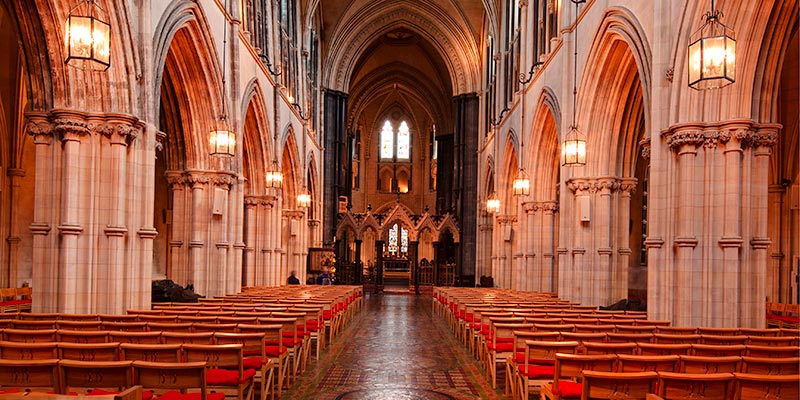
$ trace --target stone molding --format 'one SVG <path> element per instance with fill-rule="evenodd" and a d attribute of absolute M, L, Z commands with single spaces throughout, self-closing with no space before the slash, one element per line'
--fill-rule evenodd
<path fill-rule="evenodd" d="M 517 216 L 515 215 L 500 215 L 496 217 L 496 219 L 498 224 L 501 225 L 513 224 L 517 222 Z"/>
<path fill-rule="evenodd" d="M 244 202 L 245 206 L 266 206 L 270 208 L 274 207 L 277 201 L 277 197 L 269 195 L 246 195 L 244 198 Z"/>
<path fill-rule="evenodd" d="M 696 148 L 702 147 L 708 149 L 715 149 L 721 144 L 732 142 L 743 149 L 764 147 L 769 148 L 777 143 L 782 125 L 771 123 L 760 124 L 748 119 L 740 119 L 714 123 L 690 123 L 676 124 L 661 132 L 661 137 L 672 151 L 678 153 L 683 146 L 692 146 Z"/>
<path fill-rule="evenodd" d="M 213 185 L 225 187 L 229 190 L 232 186 L 238 182 L 237 174 L 221 171 L 202 171 L 195 170 L 191 171 L 167 171 L 165 174 L 167 181 L 171 186 L 180 186 L 180 185 L 193 187 L 197 185 L 213 184 Z"/>
<path fill-rule="evenodd" d="M 605 191 L 612 192 L 618 190 L 623 180 L 616 177 L 593 177 L 591 178 L 574 178 L 567 180 L 566 184 L 568 189 L 574 193 L 581 192 L 587 192 L 594 193 L 600 191 Z"/>
<path fill-rule="evenodd" d="M 302 210 L 283 210 L 282 214 L 283 218 L 300 220 L 305 216 L 305 212 Z"/>
<path fill-rule="evenodd" d="M 528 214 L 533 213 L 540 212 L 538 211 L 549 212 L 547 211 L 557 212 L 559 207 L 557 201 L 543 201 L 541 202 L 526 202 L 522 203 L 523 209 Z"/>
<path fill-rule="evenodd" d="M 117 144 L 128 145 L 137 137 L 144 125 L 137 117 L 128 114 L 114 113 L 106 113 L 98 114 L 66 109 L 55 109 L 47 113 L 27 113 L 25 131 L 30 135 L 36 137 L 46 136 L 50 137 L 57 136 L 62 140 L 79 140 L 83 137 L 95 134 L 104 136 Z"/>

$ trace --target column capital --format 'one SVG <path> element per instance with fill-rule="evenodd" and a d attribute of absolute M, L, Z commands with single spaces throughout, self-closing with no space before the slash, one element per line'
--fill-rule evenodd
<path fill-rule="evenodd" d="M 672 151 L 678 152 L 682 146 L 687 145 L 697 148 L 702 145 L 705 149 L 713 149 L 721 145 L 730 143 L 743 149 L 749 147 L 771 147 L 776 144 L 779 136 L 778 132 L 783 126 L 779 124 L 769 123 L 760 124 L 750 119 L 733 119 L 731 120 L 710 123 L 698 122 L 675 124 L 661 132 L 661 137 Z"/>

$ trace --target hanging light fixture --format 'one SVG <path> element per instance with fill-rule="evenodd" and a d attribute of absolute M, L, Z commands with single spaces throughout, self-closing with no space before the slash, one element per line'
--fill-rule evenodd
<path fill-rule="evenodd" d="M 210 139 L 211 155 L 217 155 L 231 156 L 235 155 L 236 138 L 236 134 L 228 125 L 226 110 L 226 77 L 227 33 L 228 25 L 226 22 L 223 32 L 223 58 L 222 63 L 223 69 L 222 73 L 221 98 L 222 112 L 218 119 L 216 129 L 210 132 Z M 226 2 L 223 10 L 227 23 L 227 3 Z"/>
<path fill-rule="evenodd" d="M 273 160 L 272 166 L 272 170 L 268 170 L 266 173 L 266 188 L 282 188 L 283 176 L 282 171 L 278 169 L 277 161 Z"/>
<path fill-rule="evenodd" d="M 297 203 L 298 207 L 305 208 L 309 208 L 311 204 L 311 196 L 309 192 L 307 190 L 305 186 L 304 186 L 300 193 L 297 197 Z"/>
<path fill-rule="evenodd" d="M 513 182 L 512 192 L 514 196 L 528 196 L 530 192 L 530 181 L 527 174 L 522 167 L 520 168 L 516 177 Z"/>
<path fill-rule="evenodd" d="M 576 121 L 577 73 L 577 49 L 578 27 L 578 4 L 585 2 L 585 0 L 571 0 L 575 5 L 575 23 L 574 42 L 573 89 L 573 108 L 572 113 L 573 120 L 569 131 L 565 137 L 562 146 L 562 166 L 582 166 L 586 164 L 586 138 L 578 129 Z"/>
<path fill-rule="evenodd" d="M 488 212 L 493 214 L 498 213 L 499 213 L 500 209 L 500 202 L 495 192 L 492 192 L 487 199 L 486 206 L 487 213 Z"/>
<path fill-rule="evenodd" d="M 87 70 L 104 71 L 110 67 L 110 47 L 111 31 L 110 24 L 102 19 L 105 13 L 93 0 L 84 0 L 71 9 L 66 22 L 65 44 L 66 56 L 65 63 L 76 68 Z"/>
<path fill-rule="evenodd" d="M 715 9 L 713 0 L 711 0 L 711 10 L 704 15 L 704 23 L 699 30 L 692 35 L 691 43 L 688 49 L 688 62 L 689 86 L 697 90 L 701 90 L 721 88 L 735 82 L 735 63 L 736 43 L 733 30 L 719 21 L 723 15 L 721 11 Z"/>

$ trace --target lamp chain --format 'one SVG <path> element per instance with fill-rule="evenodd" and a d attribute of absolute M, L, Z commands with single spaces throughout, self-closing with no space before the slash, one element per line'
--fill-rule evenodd
<path fill-rule="evenodd" d="M 576 113 L 577 81 L 577 66 L 578 26 L 578 2 L 575 2 L 575 24 L 573 45 L 574 49 L 573 66 L 573 115 L 572 128 L 576 128 Z"/>
<path fill-rule="evenodd" d="M 229 26 L 228 21 L 227 0 L 223 4 L 223 16 L 225 20 L 225 26 L 223 32 L 223 58 L 222 62 L 223 66 L 222 83 L 222 112 L 221 119 L 225 120 L 227 119 L 226 110 L 226 94 L 225 90 L 226 86 L 226 75 L 227 67 L 226 63 L 227 47 L 227 31 Z"/>

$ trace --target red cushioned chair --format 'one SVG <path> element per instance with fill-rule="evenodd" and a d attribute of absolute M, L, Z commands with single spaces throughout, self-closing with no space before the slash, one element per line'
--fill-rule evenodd
<path fill-rule="evenodd" d="M 183 344 L 184 362 L 206 362 L 208 368 L 206 372 L 206 383 L 208 388 L 228 392 L 235 391 L 237 400 L 252 400 L 253 396 L 255 369 L 250 368 L 244 369 L 243 345 L 239 344 L 209 345 L 192 344 Z"/>
<path fill-rule="evenodd" d="M 268 393 L 272 387 L 274 373 L 273 370 L 273 362 L 266 354 L 265 337 L 264 333 L 255 332 L 251 333 L 235 333 L 219 332 L 215 333 L 215 344 L 241 344 L 244 358 L 243 365 L 245 369 L 253 369 L 257 371 L 254 379 L 260 390 L 260 400 L 266 400 Z"/>
<path fill-rule="evenodd" d="M 525 354 L 523 362 L 519 364 L 515 374 L 515 379 L 516 385 L 515 394 L 520 396 L 523 399 L 528 399 L 531 388 L 539 387 L 554 379 L 555 367 L 555 353 L 574 354 L 579 346 L 579 342 L 571 341 L 566 342 L 560 341 L 555 342 L 545 341 L 526 341 L 525 346 Z"/>
<path fill-rule="evenodd" d="M 541 391 L 541 399 L 557 400 L 573 398 L 580 398 L 582 393 L 582 371 L 587 370 L 609 372 L 614 371 L 616 363 L 617 356 L 612 354 L 592 355 L 581 355 L 557 353 L 556 357 L 553 381 L 542 386 Z"/>
<path fill-rule="evenodd" d="M 206 362 L 172 363 L 161 363 L 142 361 L 133 361 L 133 380 L 136 385 L 141 385 L 144 390 L 159 395 L 158 400 L 224 400 L 225 393 L 209 393 L 206 381 Z"/>
<path fill-rule="evenodd" d="M 116 394 L 132 386 L 132 361 L 90 361 L 68 360 L 63 359 L 58 362 L 62 381 L 58 393 L 65 394 Z"/>

